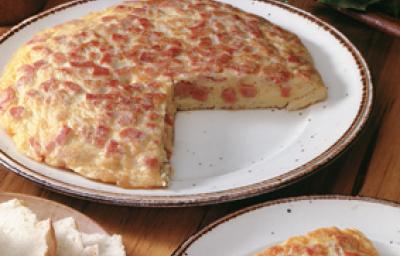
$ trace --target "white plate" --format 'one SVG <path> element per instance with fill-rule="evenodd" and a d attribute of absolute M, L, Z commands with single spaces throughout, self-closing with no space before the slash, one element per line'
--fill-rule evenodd
<path fill-rule="evenodd" d="M 175 206 L 214 203 L 247 197 L 277 189 L 313 172 L 343 151 L 356 136 L 364 125 L 370 113 L 372 102 L 372 86 L 369 72 L 364 60 L 355 47 L 340 33 L 330 26 L 308 13 L 277 1 L 222 0 L 246 11 L 259 15 L 299 35 L 315 60 L 316 65 L 329 89 L 329 97 L 327 101 L 298 112 L 266 110 L 232 111 L 208 111 L 182 112 L 177 115 L 175 149 L 172 162 L 175 169 L 170 188 L 155 190 L 129 190 L 88 180 L 72 173 L 50 167 L 31 161 L 17 152 L 12 142 L 4 133 L 0 133 L 0 160 L 7 168 L 49 188 L 76 196 L 116 204 L 151 206 Z M 84 15 L 92 11 L 100 10 L 119 2 L 119 0 L 100 0 L 96 1 L 80 0 L 53 9 L 24 22 L 13 29 L 0 40 L 0 72 L 14 52 L 37 32 L 43 29 Z"/>
<path fill-rule="evenodd" d="M 278 200 L 251 207 L 232 214 L 208 226 L 184 242 L 173 255 L 178 256 L 249 256 L 261 251 L 265 248 L 284 241 L 292 236 L 303 235 L 309 232 L 322 227 L 355 228 L 364 233 L 373 243 L 382 256 L 398 256 L 400 251 L 400 206 L 390 203 L 367 198 L 336 196 L 326 196 L 324 197 L 306 197 Z"/>

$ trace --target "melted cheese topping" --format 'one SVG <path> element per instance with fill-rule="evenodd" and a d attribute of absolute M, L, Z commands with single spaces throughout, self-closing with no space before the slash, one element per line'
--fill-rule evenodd
<path fill-rule="evenodd" d="M 305 236 L 294 237 L 279 245 L 274 246 L 265 250 L 264 252 L 257 254 L 257 256 L 378 256 L 378 253 L 372 244 L 361 232 L 352 229 L 340 230 L 336 228 L 323 228 L 315 231 L 311 232 Z"/>
<path fill-rule="evenodd" d="M 86 177 L 127 187 L 158 187 L 167 185 L 171 169 L 167 160 L 172 153 L 173 120 L 176 109 L 285 107 L 295 110 L 326 98 L 326 91 L 307 51 L 296 36 L 259 17 L 245 13 L 231 6 L 208 0 L 150 0 L 127 2 L 41 32 L 19 50 L 8 66 L 0 82 L 0 121 L 14 140 L 18 148 L 30 157 L 54 166 L 70 169 Z"/>

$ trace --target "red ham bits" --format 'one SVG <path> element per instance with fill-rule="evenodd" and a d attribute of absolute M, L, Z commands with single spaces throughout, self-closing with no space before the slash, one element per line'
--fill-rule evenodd
<path fill-rule="evenodd" d="M 94 144 L 99 148 L 105 147 L 104 146 L 107 140 L 108 136 L 110 132 L 110 129 L 107 127 L 103 125 L 99 125 L 96 130 L 95 132 L 94 139 Z"/>
<path fill-rule="evenodd" d="M 141 26 L 145 29 L 151 28 L 153 26 L 149 20 L 145 18 L 139 18 L 138 21 Z"/>
<path fill-rule="evenodd" d="M 47 64 L 49 64 L 44 60 L 39 60 L 33 63 L 34 70 L 38 70 L 39 69 Z"/>
<path fill-rule="evenodd" d="M 204 48 L 208 48 L 212 47 L 212 43 L 213 44 L 211 39 L 208 37 L 204 37 L 200 39 L 199 47 Z"/>
<path fill-rule="evenodd" d="M 36 90 L 32 90 L 34 89 L 30 90 L 25 94 L 28 96 L 32 98 L 40 98 L 40 93 Z"/>
<path fill-rule="evenodd" d="M 52 55 L 52 56 L 54 60 L 57 64 L 61 64 L 67 62 L 67 57 L 65 56 L 66 55 L 60 52 L 57 52 Z"/>
<path fill-rule="evenodd" d="M 256 96 L 257 94 L 257 88 L 253 85 L 241 84 L 239 88 L 240 94 L 244 97 L 248 98 L 252 98 Z"/>
<path fill-rule="evenodd" d="M 152 120 L 156 120 L 161 117 L 160 116 L 160 115 L 154 112 L 152 112 L 151 114 L 150 112 L 149 118 Z"/>
<path fill-rule="evenodd" d="M 291 79 L 291 73 L 282 67 L 280 66 L 275 66 L 274 65 L 270 66 L 264 67 L 263 71 L 267 78 L 271 80 L 275 83 L 279 85 L 279 84 L 283 84 L 287 82 Z"/>
<path fill-rule="evenodd" d="M 145 97 L 151 101 L 151 105 L 156 105 L 165 102 L 167 98 L 167 95 L 163 93 L 149 93 L 145 94 Z"/>
<path fill-rule="evenodd" d="M 105 53 L 101 59 L 100 62 L 104 64 L 104 63 L 109 64 L 112 62 L 112 55 L 108 53 Z"/>
<path fill-rule="evenodd" d="M 173 117 L 171 115 L 167 114 L 164 119 L 165 119 L 165 123 L 168 125 L 173 126 L 174 122 Z"/>
<path fill-rule="evenodd" d="M 250 32 L 253 36 L 257 38 L 261 38 L 263 35 L 263 34 L 260 28 L 260 22 L 256 20 L 254 20 L 247 23 L 247 26 Z"/>
<path fill-rule="evenodd" d="M 114 93 L 104 94 L 92 94 L 88 93 L 87 95 L 86 93 L 86 100 L 92 101 L 99 100 L 112 100 L 118 98 L 119 95 Z"/>
<path fill-rule="evenodd" d="M 108 144 L 107 145 L 106 150 L 106 154 L 109 155 L 117 153 L 121 153 L 121 149 L 119 144 L 118 142 L 114 140 L 110 140 Z"/>
<path fill-rule="evenodd" d="M 17 70 L 23 72 L 25 75 L 29 76 L 33 76 L 35 71 L 35 69 L 33 65 L 24 65 L 22 66 Z"/>
<path fill-rule="evenodd" d="M 207 100 L 209 92 L 207 87 L 199 86 L 194 84 L 194 83 L 186 81 L 181 81 L 177 83 L 176 82 L 174 89 L 175 96 L 182 98 L 192 97 L 192 98 L 197 100 L 199 101 L 203 101 Z"/>
<path fill-rule="evenodd" d="M 21 106 L 16 106 L 18 107 L 12 107 L 9 111 L 10 115 L 15 119 L 19 119 L 21 118 L 23 114 L 25 109 Z"/>
<path fill-rule="evenodd" d="M 63 83 L 65 88 L 73 92 L 74 92 L 78 93 L 82 91 L 82 88 L 77 84 L 73 82 L 69 81 L 66 81 Z"/>
<path fill-rule="evenodd" d="M 108 81 L 107 85 L 113 88 L 117 87 L 119 85 L 119 81 L 117 80 L 112 80 Z"/>
<path fill-rule="evenodd" d="M 112 40 L 118 42 L 122 41 L 123 42 L 127 42 L 129 39 L 127 35 L 117 34 L 116 33 L 112 35 Z"/>
<path fill-rule="evenodd" d="M 260 65 L 256 63 L 247 62 L 240 65 L 236 64 L 232 64 L 231 63 L 230 68 L 240 73 L 249 74 L 255 74 L 259 72 L 260 70 Z"/>
<path fill-rule="evenodd" d="M 105 76 L 110 75 L 110 71 L 109 69 L 98 65 L 91 61 L 80 62 L 76 62 L 74 61 L 69 64 L 73 67 L 80 68 L 91 68 L 93 69 L 92 74 L 95 76 Z"/>
<path fill-rule="evenodd" d="M 145 161 L 146 166 L 151 169 L 158 169 L 160 166 L 159 160 L 156 158 L 146 158 Z"/>
<path fill-rule="evenodd" d="M 299 59 L 300 58 L 294 55 L 289 55 L 287 59 L 288 61 L 288 62 L 292 63 L 296 63 L 297 64 L 301 63 L 301 60 Z"/>
<path fill-rule="evenodd" d="M 8 87 L 8 88 L 0 92 L 0 110 L 2 110 L 8 106 L 11 101 L 15 98 L 15 90 L 10 87 Z"/>
<path fill-rule="evenodd" d="M 182 49 L 178 47 L 173 46 L 169 48 L 163 52 L 162 53 L 163 56 L 168 57 L 173 57 L 171 58 L 178 56 L 182 51 Z"/>
<path fill-rule="evenodd" d="M 199 101 L 206 101 L 208 97 L 208 92 L 207 88 L 203 87 L 195 87 L 193 91 L 192 92 L 192 98 L 193 98 Z"/>
<path fill-rule="evenodd" d="M 47 92 L 55 90 L 58 88 L 58 81 L 57 81 L 54 79 L 50 79 L 46 81 L 45 81 L 40 84 L 40 89 L 44 91 L 45 92 Z"/>
<path fill-rule="evenodd" d="M 111 21 L 115 19 L 116 21 L 117 17 L 118 16 L 112 15 L 107 15 L 109 16 L 105 16 L 100 19 L 104 22 L 108 22 Z"/>
<path fill-rule="evenodd" d="M 126 128 L 120 131 L 120 137 L 123 138 L 128 138 L 133 141 L 139 140 L 139 139 L 143 138 L 144 134 L 144 133 L 134 128 Z"/>
<path fill-rule="evenodd" d="M 142 52 L 139 57 L 140 61 L 148 63 L 154 63 L 156 59 L 156 55 L 150 52 Z"/>
<path fill-rule="evenodd" d="M 290 97 L 291 89 L 290 87 L 282 87 L 280 88 L 281 94 L 281 96 L 284 97 Z"/>
<path fill-rule="evenodd" d="M 52 53 L 52 50 L 49 48 L 41 45 L 37 45 L 31 48 L 33 49 L 31 50 L 35 51 L 40 52 L 47 56 L 48 55 Z"/>
<path fill-rule="evenodd" d="M 232 88 L 227 88 L 222 91 L 221 96 L 225 103 L 234 104 L 237 100 L 237 98 L 235 90 Z"/>
<path fill-rule="evenodd" d="M 147 127 L 151 129 L 153 129 L 157 128 L 157 124 L 152 122 L 150 122 L 146 124 Z"/>
<path fill-rule="evenodd" d="M 91 73 L 95 76 L 106 76 L 110 75 L 110 70 L 107 68 L 106 68 L 99 66 L 94 66 L 93 69 L 93 73 Z"/>
<path fill-rule="evenodd" d="M 179 97 L 184 98 L 191 96 L 191 93 L 192 89 L 194 86 L 191 82 L 185 81 L 181 81 L 177 83 L 176 83 L 174 87 L 174 90 L 175 96 Z"/>
<path fill-rule="evenodd" d="M 60 131 L 58 135 L 56 136 L 55 140 L 56 144 L 60 145 L 64 145 L 67 141 L 69 137 L 72 133 L 72 129 L 67 126 L 64 126 Z"/>
<path fill-rule="evenodd" d="M 228 53 L 224 53 L 222 54 L 216 58 L 216 63 L 222 65 L 227 63 L 230 62 L 231 58 L 232 60 L 232 55 Z"/>

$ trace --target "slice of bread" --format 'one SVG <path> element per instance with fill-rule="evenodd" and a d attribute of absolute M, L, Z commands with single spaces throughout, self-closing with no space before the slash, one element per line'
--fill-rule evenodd
<path fill-rule="evenodd" d="M 80 232 L 74 218 L 66 218 L 57 221 L 54 223 L 54 227 L 58 244 L 57 252 L 57 256 L 126 256 L 121 237 L 117 235 L 110 236 L 99 234 L 85 234 Z"/>
<path fill-rule="evenodd" d="M 65 218 L 54 223 L 54 228 L 57 241 L 57 256 L 80 256 L 84 249 L 81 234 L 77 228 L 76 222 L 73 218 L 69 217 L 70 218 Z"/>
<path fill-rule="evenodd" d="M 84 248 L 82 256 L 99 256 L 100 254 L 99 250 L 99 246 L 96 244 L 97 245 L 88 246 Z"/>
<path fill-rule="evenodd" d="M 110 236 L 101 234 L 82 234 L 82 240 L 85 247 L 93 246 L 94 245 L 98 245 L 99 252 L 99 256 L 126 256 L 126 253 L 123 245 L 121 236 L 119 235 L 114 235 Z"/>
<path fill-rule="evenodd" d="M 56 256 L 56 240 L 51 220 L 38 221 L 35 214 L 20 201 L 16 199 L 14 199 L 0 204 L 0 241 L 1 255 L 14 256 Z"/>
<path fill-rule="evenodd" d="M 50 219 L 38 221 L 36 215 L 20 201 L 17 198 L 0 204 L 0 256 L 99 256 L 124 256 L 126 255 L 122 241 L 121 236 L 117 235 L 110 236 L 101 234 L 85 234 L 80 232 L 74 219 L 70 217 L 59 220 L 53 224 Z"/>

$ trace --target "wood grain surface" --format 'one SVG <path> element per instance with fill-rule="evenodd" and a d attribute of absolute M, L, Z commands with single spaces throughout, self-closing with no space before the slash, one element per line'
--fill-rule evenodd
<path fill-rule="evenodd" d="M 170 255 L 182 241 L 205 225 L 235 210 L 263 201 L 290 196 L 317 194 L 338 194 L 366 196 L 400 202 L 400 96 L 400 40 L 369 27 L 331 9 L 318 4 L 313 0 L 294 0 L 289 3 L 308 11 L 333 25 L 346 35 L 358 48 L 366 59 L 372 72 L 376 93 L 376 100 L 373 114 L 368 125 L 362 134 L 344 154 L 313 176 L 282 190 L 270 194 L 244 200 L 211 206 L 170 209 L 156 208 L 133 208 L 104 205 L 76 199 L 48 191 L 35 184 L 8 171 L 0 168 L 0 190 L 40 196 L 68 205 L 82 212 L 99 223 L 109 232 L 122 234 L 128 255 L 142 256 L 155 255 Z M 63 0 L 49 0 L 45 8 L 49 8 L 67 1 Z M 9 28 L 0 28 L 0 33 L 4 32 Z"/>
<path fill-rule="evenodd" d="M 337 10 L 347 15 L 378 29 L 384 32 L 392 35 L 400 38 L 400 20 L 396 18 L 389 16 L 377 11 L 360 12 L 346 9 L 342 9 L 338 8 Z"/>

